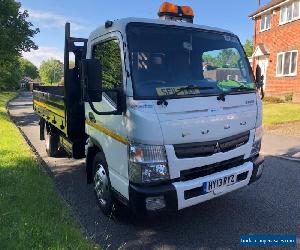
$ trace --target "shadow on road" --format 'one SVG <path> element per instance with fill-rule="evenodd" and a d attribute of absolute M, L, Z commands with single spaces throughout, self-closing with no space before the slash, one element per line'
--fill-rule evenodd
<path fill-rule="evenodd" d="M 285 161 L 270 157 L 266 157 L 266 168 L 263 176 L 259 182 L 237 191 L 199 205 L 171 214 L 164 214 L 156 217 L 146 218 L 135 217 L 127 209 L 110 219 L 102 215 L 97 206 L 92 187 L 85 184 L 84 165 L 56 174 L 54 178 L 59 189 L 81 222 L 89 236 L 105 248 L 110 245 L 112 250 L 121 246 L 127 249 L 156 249 L 165 246 L 171 249 L 196 249 L 201 247 L 214 248 L 227 248 L 236 249 L 239 245 L 239 238 L 241 234 L 262 233 L 271 234 L 300 233 L 299 227 L 300 219 L 299 213 L 300 209 L 300 203 L 295 204 L 294 199 L 300 199 L 300 192 L 295 185 L 289 184 L 299 182 L 299 165 L 283 166 L 274 163 L 278 161 L 284 165 Z M 289 177 L 289 183 L 285 179 Z"/>
<path fill-rule="evenodd" d="M 280 135 L 269 134 L 265 134 L 263 138 L 262 154 L 263 153 L 268 155 L 288 157 L 295 160 L 299 160 L 300 163 L 300 142 L 299 137 L 295 137 Z"/>
<path fill-rule="evenodd" d="M 38 133 L 37 118 L 29 106 L 22 111 L 22 101 L 27 103 L 30 96 L 22 96 L 18 101 L 18 110 L 14 110 L 14 117 L 17 124 L 24 130 L 38 152 L 47 164 L 57 188 L 69 205 L 88 236 L 104 248 L 115 249 L 119 248 L 131 249 L 239 249 L 239 238 L 241 234 L 295 234 L 300 235 L 300 191 L 299 187 L 300 173 L 300 164 L 268 156 L 266 158 L 264 175 L 258 182 L 237 191 L 193 207 L 171 214 L 164 214 L 153 218 L 139 218 L 134 216 L 126 209 L 117 215 L 110 218 L 103 216 L 99 209 L 91 186 L 86 184 L 84 161 L 77 161 L 66 158 L 53 159 L 45 156 L 43 144 L 38 139 Z M 25 130 L 28 125 L 34 125 L 30 131 Z"/>
<path fill-rule="evenodd" d="M 15 117 L 13 118 L 14 122 L 18 124 L 18 126 L 23 127 L 27 126 L 38 125 L 38 121 L 39 122 L 36 115 L 34 114 L 26 114 L 25 112 L 23 116 L 21 112 L 20 115 L 21 116 Z"/>

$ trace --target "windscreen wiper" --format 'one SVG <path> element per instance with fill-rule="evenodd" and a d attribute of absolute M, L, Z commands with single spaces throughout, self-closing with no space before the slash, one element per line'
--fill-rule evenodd
<path fill-rule="evenodd" d="M 235 87 L 231 87 L 229 93 L 231 92 L 247 90 L 250 91 L 255 91 L 255 90 L 245 86 L 241 85 L 242 86 Z"/>
<path fill-rule="evenodd" d="M 224 80 L 226 81 L 222 81 L 218 83 L 221 84 L 221 87 L 223 87 L 222 85 L 224 84 L 225 89 L 226 88 L 230 88 L 230 90 L 250 90 L 252 89 L 248 87 L 243 84 L 243 82 L 235 81 L 237 80 Z M 236 85 L 234 86 L 226 86 L 226 84 L 223 83 L 235 83 L 234 84 Z"/>
<path fill-rule="evenodd" d="M 177 97 L 180 92 L 191 90 L 204 90 L 213 89 L 213 87 L 205 87 L 190 85 L 189 85 L 185 87 L 182 87 L 178 89 L 173 93 L 168 95 L 161 96 L 157 102 L 157 105 L 163 105 L 167 106 L 168 104 L 167 100 L 173 98 L 173 97 Z"/>
<path fill-rule="evenodd" d="M 230 90 L 252 90 L 252 89 L 242 85 L 241 86 L 235 87 L 230 88 Z"/>
<path fill-rule="evenodd" d="M 245 90 L 251 91 L 255 91 L 254 90 L 250 88 L 243 85 L 237 81 L 233 81 L 240 84 L 240 86 L 234 87 L 230 87 L 230 90 L 227 92 L 220 93 L 217 98 L 217 100 L 221 101 L 225 101 L 225 96 L 231 93 L 237 92 L 241 92 Z"/>

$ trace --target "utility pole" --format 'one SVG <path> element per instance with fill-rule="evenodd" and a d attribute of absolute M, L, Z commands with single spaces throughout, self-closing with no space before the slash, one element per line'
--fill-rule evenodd
<path fill-rule="evenodd" d="M 51 80 L 51 86 L 54 82 L 55 83 L 56 70 L 54 65 L 52 69 Z"/>
<path fill-rule="evenodd" d="M 258 0 L 258 6 L 261 7 L 261 0 Z"/>
<path fill-rule="evenodd" d="M 53 82 L 56 82 L 55 77 L 56 71 L 54 67 L 53 72 Z"/>

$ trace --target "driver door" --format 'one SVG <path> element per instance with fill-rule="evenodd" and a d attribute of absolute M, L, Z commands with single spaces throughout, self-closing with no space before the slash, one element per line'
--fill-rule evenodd
<path fill-rule="evenodd" d="M 111 183 L 113 187 L 118 187 L 126 193 L 120 192 L 125 196 L 128 189 L 127 178 L 128 174 L 127 159 L 127 133 L 124 114 L 115 115 L 99 115 L 92 111 L 91 108 L 87 102 L 85 107 L 86 113 L 86 130 L 90 137 L 98 143 L 99 143 L 103 150 L 109 169 Z M 91 57 L 100 61 L 102 68 L 102 89 L 106 89 L 123 88 L 125 92 L 125 81 L 124 59 L 122 46 L 122 39 L 118 35 L 114 36 L 110 34 L 106 37 L 101 37 L 92 44 Z M 101 112 L 109 112 L 117 110 L 117 93 L 103 91 L 102 102 L 94 103 L 96 109 Z"/>

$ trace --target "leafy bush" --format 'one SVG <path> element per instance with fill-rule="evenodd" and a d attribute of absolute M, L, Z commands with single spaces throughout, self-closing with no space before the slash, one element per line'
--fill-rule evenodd
<path fill-rule="evenodd" d="M 288 102 L 292 102 L 293 100 L 293 93 L 286 93 L 285 96 L 285 101 Z"/>
<path fill-rule="evenodd" d="M 278 97 L 271 96 L 267 96 L 264 98 L 264 102 L 271 103 L 284 103 L 285 101 Z"/>

